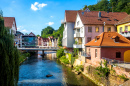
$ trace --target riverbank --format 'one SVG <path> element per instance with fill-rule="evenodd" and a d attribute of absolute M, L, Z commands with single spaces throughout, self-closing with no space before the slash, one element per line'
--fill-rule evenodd
<path fill-rule="evenodd" d="M 24 62 L 30 55 L 30 53 L 21 53 L 20 51 L 19 63 L 20 64 Z"/>
<path fill-rule="evenodd" d="M 102 63 L 98 63 L 101 65 L 99 66 L 93 66 L 92 64 L 86 63 L 82 64 L 84 63 L 78 59 L 80 58 L 76 57 L 73 57 L 77 55 L 78 55 L 78 51 L 77 54 L 74 55 L 74 53 L 64 53 L 64 49 L 60 49 L 59 51 L 58 49 L 57 56 L 59 61 L 64 65 L 69 67 L 73 67 L 72 73 L 73 72 L 78 75 L 82 73 L 84 75 L 91 80 L 91 81 L 100 86 L 114 86 L 112 85 L 116 86 L 120 86 L 119 85 L 124 83 L 125 81 L 129 80 L 124 74 L 118 75 L 115 71 L 113 67 L 108 65 L 106 60 L 105 59 Z M 74 60 L 72 63 L 72 59 L 74 58 Z M 79 61 L 76 61 L 77 60 Z"/>

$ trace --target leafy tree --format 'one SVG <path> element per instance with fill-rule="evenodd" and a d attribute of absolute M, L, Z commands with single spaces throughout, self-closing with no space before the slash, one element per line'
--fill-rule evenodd
<path fill-rule="evenodd" d="M 83 9 L 84 10 L 86 10 L 87 6 L 86 4 Z"/>
<path fill-rule="evenodd" d="M 42 29 L 41 34 L 42 37 L 45 38 L 46 38 L 52 34 L 54 30 L 52 27 L 48 26 L 46 28 Z"/>
<path fill-rule="evenodd" d="M 88 7 L 90 10 L 91 11 L 106 11 L 119 12 L 128 12 L 126 13 L 130 14 L 130 0 L 99 0 L 99 2 L 97 4 L 93 5 L 89 5 Z M 84 6 L 83 9 L 87 7 L 86 6 Z"/>
<path fill-rule="evenodd" d="M 28 35 L 28 33 L 25 33 L 25 35 Z"/>
<path fill-rule="evenodd" d="M 37 37 L 41 36 L 39 35 L 38 33 Z"/>
<path fill-rule="evenodd" d="M 10 35 L 9 29 L 4 27 L 4 21 L 2 17 L 0 17 L 0 69 L 1 67 L 0 74 L 0 85 L 3 86 L 16 86 L 18 81 L 19 71 L 19 53 L 16 47 L 14 47 L 14 43 L 13 38 L 14 37 L 11 33 Z"/>

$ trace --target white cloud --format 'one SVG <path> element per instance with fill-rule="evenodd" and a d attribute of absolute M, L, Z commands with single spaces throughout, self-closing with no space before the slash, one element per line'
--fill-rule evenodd
<path fill-rule="evenodd" d="M 25 33 L 29 32 L 25 29 L 21 30 L 21 32 Z"/>
<path fill-rule="evenodd" d="M 49 16 L 52 18 L 53 18 L 53 16 Z"/>
<path fill-rule="evenodd" d="M 31 4 L 31 9 L 35 11 L 39 10 L 44 7 L 48 5 L 44 3 L 40 4 L 37 2 L 33 3 L 35 4 Z"/>
<path fill-rule="evenodd" d="M 45 24 L 51 25 L 55 24 L 53 23 L 55 22 L 49 22 Z"/>
<path fill-rule="evenodd" d="M 17 30 L 19 30 L 23 29 L 23 26 L 19 26 L 18 25 Z"/>

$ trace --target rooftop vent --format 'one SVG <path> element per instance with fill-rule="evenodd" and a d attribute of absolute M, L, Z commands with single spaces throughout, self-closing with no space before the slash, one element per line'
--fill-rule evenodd
<path fill-rule="evenodd" d="M 113 19 L 115 21 L 119 21 L 117 19 Z"/>
<path fill-rule="evenodd" d="M 108 34 L 108 37 L 111 37 L 111 34 Z"/>
<path fill-rule="evenodd" d="M 108 17 L 107 21 L 111 21 Z"/>
<path fill-rule="evenodd" d="M 102 21 L 101 18 L 98 18 L 99 21 Z"/>

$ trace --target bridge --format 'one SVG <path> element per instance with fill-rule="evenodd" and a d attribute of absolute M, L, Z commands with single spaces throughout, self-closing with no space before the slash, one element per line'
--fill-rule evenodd
<path fill-rule="evenodd" d="M 18 48 L 18 50 L 27 51 L 56 51 L 60 48 L 56 47 L 40 47 L 38 48 Z"/>

